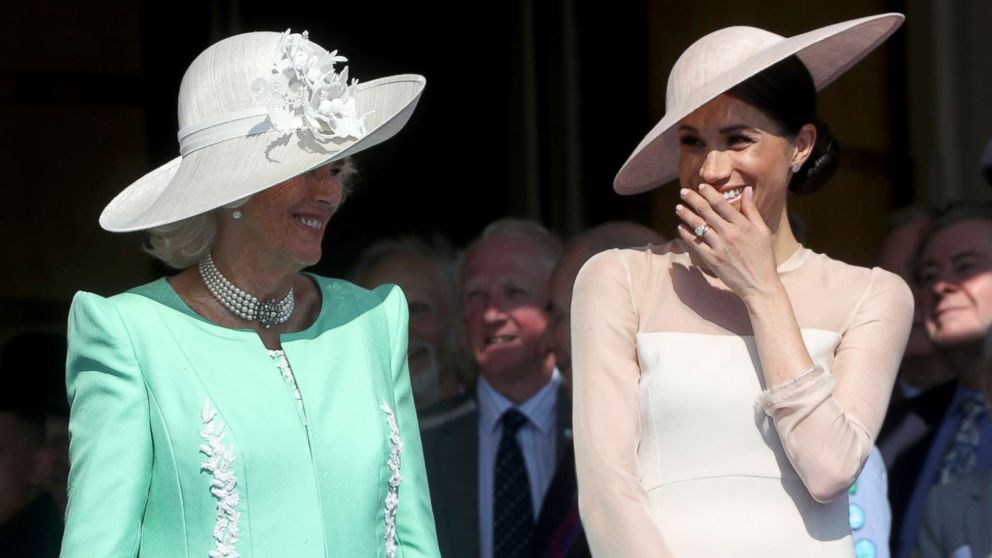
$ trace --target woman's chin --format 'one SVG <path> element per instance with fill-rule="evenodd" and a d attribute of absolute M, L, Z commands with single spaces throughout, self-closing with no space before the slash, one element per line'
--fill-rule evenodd
<path fill-rule="evenodd" d="M 312 249 L 303 251 L 298 251 L 292 254 L 291 259 L 294 263 L 302 269 L 308 267 L 315 265 L 321 260 L 321 250 L 318 246 L 317 250 Z"/>

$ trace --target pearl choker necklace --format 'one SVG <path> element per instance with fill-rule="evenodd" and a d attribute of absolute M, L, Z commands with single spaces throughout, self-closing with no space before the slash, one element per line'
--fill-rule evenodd
<path fill-rule="evenodd" d="M 241 290 L 220 273 L 213 262 L 212 255 L 208 255 L 198 263 L 199 272 L 210 293 L 229 311 L 244 320 L 249 321 L 257 321 L 266 329 L 288 321 L 294 309 L 295 299 L 292 288 L 288 292 L 281 300 L 273 299 L 261 302 L 254 296 Z"/>

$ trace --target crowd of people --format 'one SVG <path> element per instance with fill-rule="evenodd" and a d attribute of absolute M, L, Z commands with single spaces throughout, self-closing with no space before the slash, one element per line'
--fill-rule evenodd
<path fill-rule="evenodd" d="M 383 240 L 366 249 L 350 276 L 357 284 L 372 287 L 388 283 L 400 285 L 408 297 L 410 320 L 408 356 L 440 549 L 443 556 L 502 556 L 493 550 L 506 527 L 492 511 L 506 506 L 514 520 L 528 517 L 534 556 L 570 557 L 589 556 L 579 516 L 572 435 L 570 310 L 573 284 L 580 268 L 593 255 L 611 249 L 664 246 L 666 239 L 653 229 L 629 222 L 605 223 L 576 235 L 565 243 L 537 222 L 508 218 L 489 224 L 471 245 L 460 252 L 441 240 L 411 237 Z M 877 442 L 885 462 L 872 459 L 850 493 L 855 544 L 869 541 L 877 556 L 945 558 L 967 546 L 975 557 L 992 553 L 992 532 L 985 526 L 992 513 L 992 425 L 988 412 L 992 395 L 992 371 L 985 339 L 992 317 L 992 208 L 969 203 L 934 212 L 913 208 L 893 212 L 889 230 L 878 250 L 877 265 L 903 277 L 912 288 L 916 302 L 915 318 L 884 426 Z M 59 552 L 68 472 L 67 413 L 62 385 L 65 337 L 33 333 L 13 339 L 4 351 L 0 443 L 4 485 L 0 523 L 0 556 L 55 556 Z M 527 480 L 509 482 L 524 498 L 495 499 L 503 482 L 494 464 L 505 450 L 506 410 L 513 408 L 523 416 L 522 424 L 511 427 L 518 442 L 517 466 L 523 463 Z"/>
<path fill-rule="evenodd" d="M 816 114 L 816 93 L 895 31 L 903 17 L 886 13 L 786 38 L 746 26 L 720 30 L 691 45 L 671 73 L 667 113 L 620 170 L 614 187 L 621 194 L 645 191 L 679 179 L 678 228 L 670 239 L 636 222 L 606 222 L 564 240 L 537 221 L 508 217 L 489 223 L 461 250 L 439 236 L 382 239 L 365 250 L 345 281 L 302 272 L 320 260 L 324 227 L 347 197 L 354 154 L 398 134 L 414 109 L 426 81 L 406 74 L 355 84 L 334 67 L 345 59 L 312 43 L 307 34 L 249 33 L 219 42 L 193 62 L 180 92 L 180 157 L 132 184 L 107 207 L 99 222 L 109 231 L 148 230 L 150 254 L 180 271 L 110 298 L 82 292 L 73 300 L 67 336 L 31 333 L 10 340 L 0 359 L 0 557 L 210 555 L 537 558 L 797 555 L 915 558 L 992 557 L 992 208 L 976 203 L 895 211 L 872 269 L 841 263 L 804 246 L 786 193 L 811 193 L 835 171 L 837 145 Z M 982 166 L 992 184 L 992 145 Z"/>

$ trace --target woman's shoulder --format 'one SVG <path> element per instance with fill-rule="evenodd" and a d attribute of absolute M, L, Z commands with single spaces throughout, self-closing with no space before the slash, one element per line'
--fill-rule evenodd
<path fill-rule="evenodd" d="M 400 287 L 394 284 L 384 284 L 371 289 L 367 289 L 343 279 L 339 279 L 312 274 L 308 274 L 313 280 L 321 292 L 322 296 L 333 298 L 345 296 L 352 298 L 359 302 L 378 304 L 387 302 L 393 299 L 402 298 L 405 302 L 405 298 Z"/>
<path fill-rule="evenodd" d="M 576 284 L 598 284 L 602 286 L 613 284 L 621 284 L 631 291 L 640 291 L 644 289 L 656 290 L 662 283 L 667 282 L 672 265 L 680 264 L 689 265 L 689 257 L 672 242 L 657 245 L 651 244 L 642 247 L 609 249 L 598 253 L 589 258 L 582 267 L 576 279 Z"/>
<path fill-rule="evenodd" d="M 405 296 L 399 286 L 392 284 L 384 284 L 372 289 L 367 289 L 346 280 L 308 274 L 314 281 L 321 292 L 322 299 L 330 303 L 322 305 L 325 310 L 322 314 L 321 320 L 339 321 L 343 314 L 350 316 L 356 316 L 364 314 L 381 307 L 385 312 L 386 317 L 390 324 L 404 322 L 407 318 L 408 309 Z"/>
<path fill-rule="evenodd" d="M 866 267 L 847 263 L 819 253 L 811 252 L 804 263 L 794 271 L 787 273 L 783 276 L 786 286 L 792 296 L 801 323 L 828 323 L 842 331 L 858 318 L 878 314 L 898 318 L 901 323 L 906 315 L 911 319 L 913 304 L 913 295 L 905 281 L 897 275 L 878 267 Z"/>
<path fill-rule="evenodd" d="M 168 283 L 165 277 L 155 280 L 112 295 L 104 295 L 83 290 L 77 291 L 72 300 L 72 312 L 101 310 L 105 312 L 114 309 L 131 307 L 151 303 L 165 304 L 171 306 L 175 304 L 169 300 L 171 296 L 177 298 Z"/>
<path fill-rule="evenodd" d="M 684 259 L 688 262 L 688 256 L 676 248 L 672 241 L 661 244 L 649 244 L 645 246 L 626 248 L 612 248 L 597 253 L 589 258 L 581 269 L 580 274 L 593 275 L 613 274 L 619 271 L 641 273 L 656 269 L 667 267 L 669 263 Z"/>
<path fill-rule="evenodd" d="M 911 299 L 912 295 L 909 287 L 903 279 L 896 274 L 876 266 L 869 267 L 852 264 L 807 249 L 809 253 L 808 261 L 803 266 L 813 273 L 821 276 L 823 281 L 836 285 L 841 288 L 875 292 L 882 291 L 894 291 Z"/>

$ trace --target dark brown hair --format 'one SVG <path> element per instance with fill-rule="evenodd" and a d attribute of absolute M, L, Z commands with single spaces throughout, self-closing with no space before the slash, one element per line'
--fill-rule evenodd
<path fill-rule="evenodd" d="M 759 109 L 779 124 L 783 135 L 794 137 L 805 124 L 815 124 L 817 133 L 816 142 L 810 155 L 798 172 L 794 173 L 789 185 L 790 190 L 799 194 L 812 193 L 829 180 L 837 170 L 839 145 L 825 124 L 816 117 L 816 91 L 812 76 L 797 56 L 790 56 L 755 75 L 730 90 L 728 94 Z"/>

